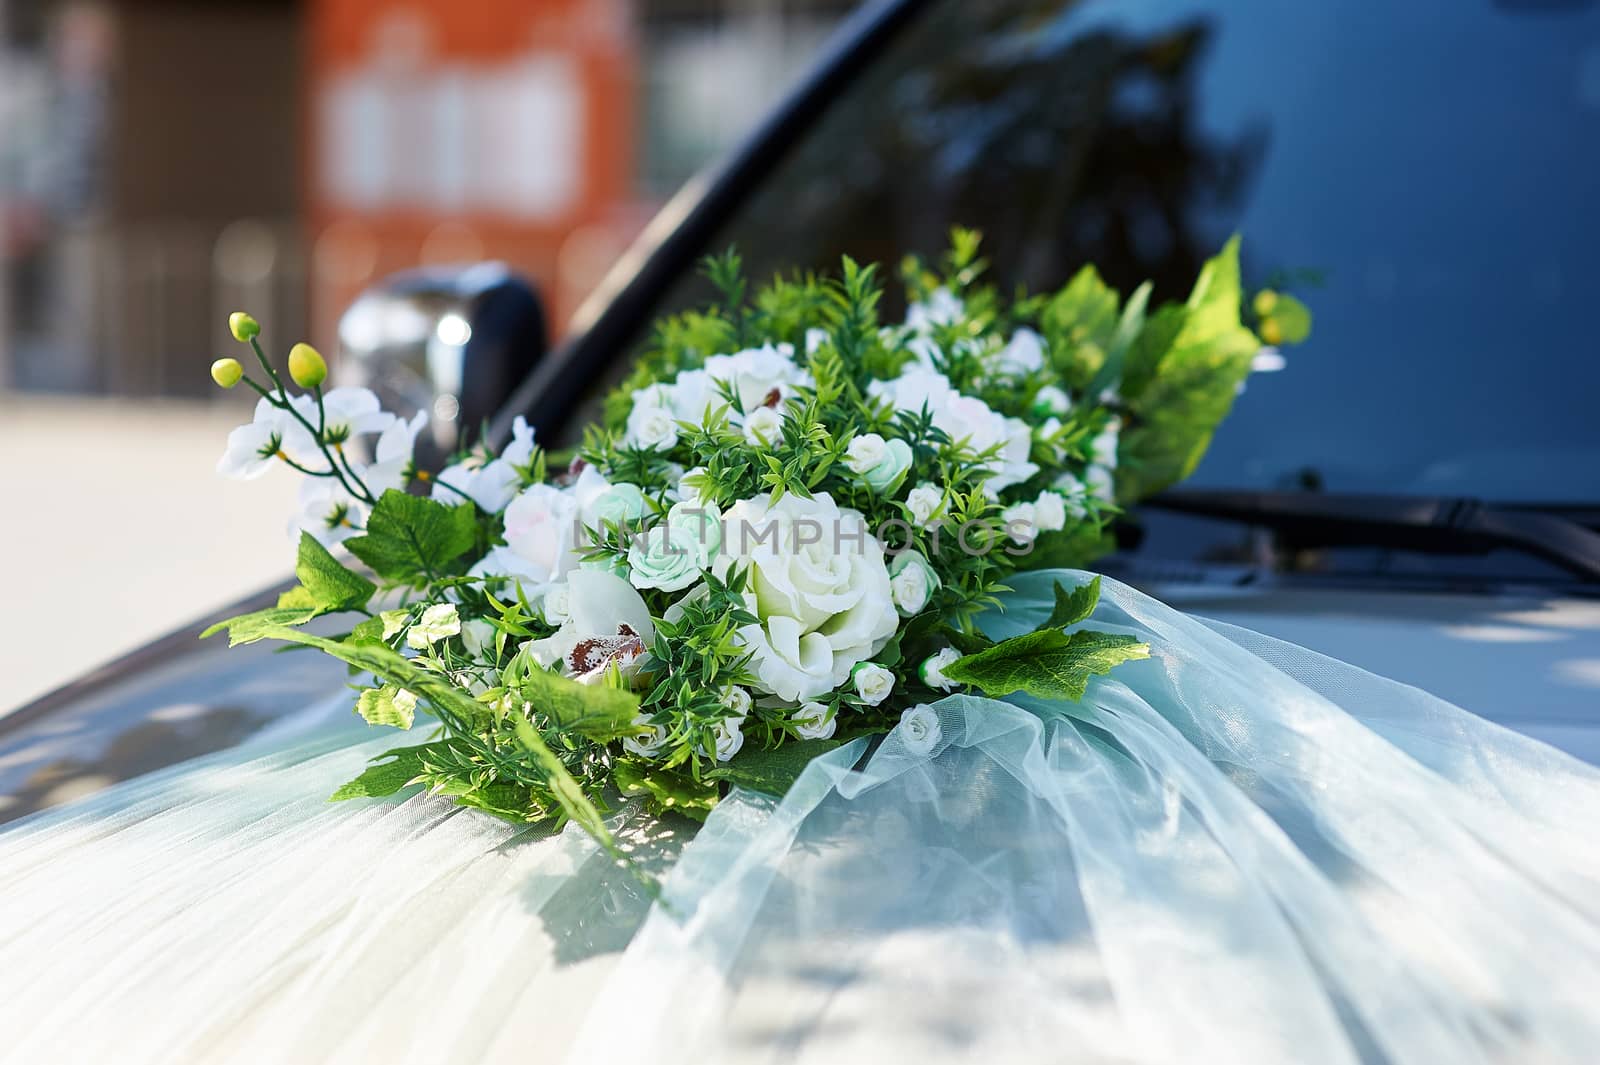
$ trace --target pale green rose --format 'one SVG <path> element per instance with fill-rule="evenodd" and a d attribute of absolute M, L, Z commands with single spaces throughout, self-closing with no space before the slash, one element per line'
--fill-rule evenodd
<path fill-rule="evenodd" d="M 586 512 L 585 516 L 593 528 L 601 528 L 607 523 L 623 527 L 637 525 L 649 511 L 649 504 L 642 492 L 636 485 L 625 483 L 613 484 L 593 500 Z"/>
<path fill-rule="evenodd" d="M 910 617 L 922 611 L 935 591 L 939 589 L 942 582 L 924 556 L 914 551 L 907 551 L 895 557 L 889 565 L 891 595 L 897 611 L 904 616 Z"/>
<path fill-rule="evenodd" d="M 631 583 L 638 589 L 657 588 L 666 591 L 680 591 L 697 582 L 721 547 L 721 516 L 715 507 L 679 502 L 670 509 L 665 519 L 643 536 L 635 538 L 628 552 Z"/>
<path fill-rule="evenodd" d="M 846 465 L 875 493 L 888 494 L 897 489 L 911 466 L 913 456 L 911 446 L 901 439 L 885 439 L 874 432 L 854 438 L 846 448 Z"/>

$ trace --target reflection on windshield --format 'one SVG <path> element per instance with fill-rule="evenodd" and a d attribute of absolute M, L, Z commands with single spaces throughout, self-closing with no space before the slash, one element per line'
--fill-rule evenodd
<path fill-rule="evenodd" d="M 1277 372 L 1256 375 L 1194 480 L 1200 485 L 1473 495 L 1496 500 L 1594 500 L 1600 452 L 1591 406 L 1600 374 L 1587 307 L 1600 282 L 1600 200 L 1591 193 L 1600 170 L 1600 4 L 1542 5 L 1540 11 L 1482 0 L 1418 0 L 1404 5 L 1284 4 L 1271 0 L 944 0 L 860 80 L 710 247 L 737 243 L 756 276 L 789 267 L 828 267 L 841 254 L 893 262 L 908 252 L 937 252 L 952 222 L 984 229 L 997 281 L 1039 288 L 1061 284 L 1083 261 L 1094 261 L 1119 288 L 1150 277 L 1170 297 L 1231 231 L 1243 232 L 1248 281 L 1293 287 L 1317 312 L 1315 336 Z M 673 297 L 678 307 L 706 297 L 705 288 L 687 284 Z"/>

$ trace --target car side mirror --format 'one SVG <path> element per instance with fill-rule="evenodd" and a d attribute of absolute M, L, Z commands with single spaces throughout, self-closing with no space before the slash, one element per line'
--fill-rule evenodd
<path fill-rule="evenodd" d="M 342 315 L 338 328 L 341 356 L 335 373 L 337 384 L 366 386 L 376 392 L 385 408 L 408 418 L 423 409 L 429 413 L 429 425 L 416 443 L 420 466 L 437 468 L 444 458 L 474 441 L 481 428 L 545 354 L 548 343 L 546 312 L 534 286 L 501 263 L 480 263 L 462 267 L 426 268 L 392 275 L 364 291 Z"/>

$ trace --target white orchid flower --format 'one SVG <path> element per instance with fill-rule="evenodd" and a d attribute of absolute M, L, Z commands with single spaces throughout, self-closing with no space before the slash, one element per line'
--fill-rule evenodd
<path fill-rule="evenodd" d="M 561 663 L 565 672 L 587 682 L 599 679 L 612 664 L 626 671 L 638 664 L 656 634 L 649 610 L 641 596 L 627 581 L 605 571 L 578 569 L 567 578 L 569 615 L 555 635 L 525 644 L 534 659 L 547 667 Z"/>

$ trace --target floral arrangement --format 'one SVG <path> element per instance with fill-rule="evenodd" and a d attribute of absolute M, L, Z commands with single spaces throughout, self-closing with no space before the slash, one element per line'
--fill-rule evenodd
<path fill-rule="evenodd" d="M 1302 340 L 1309 320 L 1294 298 L 1264 291 L 1245 307 L 1235 240 L 1205 266 L 1188 301 L 1150 309 L 1148 284 L 1123 299 L 1088 266 L 1058 292 L 1005 299 L 985 281 L 977 235 L 959 230 L 939 264 L 908 260 L 902 270 L 910 301 L 904 323 L 880 322 L 881 270 L 845 260 L 839 276 L 780 279 L 751 295 L 733 252 L 707 263 L 717 303 L 661 322 L 648 349 L 574 455 L 547 455 L 523 421 L 501 452 L 475 446 L 435 475 L 415 467 L 411 450 L 426 417 L 396 418 L 366 389 L 323 388 L 328 368 L 314 348 L 296 344 L 286 362 L 294 393 L 260 347 L 258 323 L 241 313 L 229 321 L 234 337 L 252 348 L 265 378 L 226 358 L 211 369 L 223 388 L 245 383 L 261 395 L 252 421 L 231 433 L 220 472 L 248 479 L 281 465 L 305 476 L 297 516 L 299 585 L 273 608 L 223 623 L 235 645 L 269 638 L 315 647 L 346 662 L 361 680 L 354 709 L 371 724 L 408 731 L 424 709 L 437 721 L 426 741 L 393 749 L 333 797 L 381 796 L 418 782 L 463 804 L 520 822 L 577 822 L 612 848 L 602 813 L 622 795 L 655 809 L 702 817 L 732 784 L 780 793 L 811 758 L 851 738 L 897 731 L 911 748 L 932 749 L 940 735 L 930 702 L 956 690 L 1078 699 L 1090 677 L 1148 653 L 1134 638 L 1084 628 L 1099 587 L 1058 588 L 1056 612 L 1037 632 L 992 644 L 976 624 L 1019 568 L 1085 564 L 1112 546 L 1107 527 L 1120 508 L 1186 476 L 1195 466 L 1264 343 Z M 358 618 L 343 636 L 320 636 L 304 626 L 324 614 Z"/>

